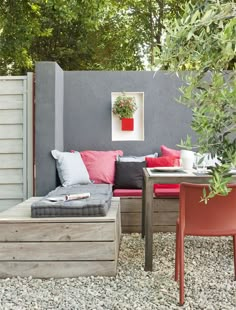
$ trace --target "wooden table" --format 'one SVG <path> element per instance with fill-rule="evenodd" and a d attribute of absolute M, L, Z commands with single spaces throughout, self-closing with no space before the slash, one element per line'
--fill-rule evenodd
<path fill-rule="evenodd" d="M 142 211 L 144 216 L 143 229 L 145 233 L 145 271 L 152 271 L 153 257 L 153 229 L 152 225 L 153 207 L 153 185 L 157 183 L 157 184 L 166 183 L 172 184 L 184 182 L 197 183 L 201 184 L 208 183 L 210 176 L 208 175 L 196 175 L 196 170 L 188 171 L 187 170 L 180 172 L 161 172 L 151 173 L 152 168 L 144 168 L 144 177 L 142 203 Z M 236 183 L 236 175 L 233 175 L 233 183 Z"/>

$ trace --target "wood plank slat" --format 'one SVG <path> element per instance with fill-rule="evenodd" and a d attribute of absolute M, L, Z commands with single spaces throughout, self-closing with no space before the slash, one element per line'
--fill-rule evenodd
<path fill-rule="evenodd" d="M 0 154 L 0 169 L 2 168 L 6 169 L 17 168 L 23 168 L 23 154 Z"/>
<path fill-rule="evenodd" d="M 22 139 L 23 137 L 23 125 L 17 125 L 13 124 L 9 125 L 1 125 L 0 123 L 0 139 Z"/>
<path fill-rule="evenodd" d="M 23 182 L 23 173 L 22 169 L 0 169 L 0 184 L 22 184 Z"/>
<path fill-rule="evenodd" d="M 36 260 L 43 261 L 53 260 L 57 261 L 70 260 L 76 261 L 81 260 L 114 260 L 115 254 L 115 246 L 114 242 L 26 242 L 0 242 L 0 261 L 4 260 L 5 261 L 9 260 L 22 261 L 32 261 Z"/>
<path fill-rule="evenodd" d="M 114 224 L 109 222 L 105 224 L 103 223 L 79 223 L 79 227 L 77 223 L 52 223 L 29 223 L 26 225 L 21 223 L 7 224 L 2 223 L 0 226 L 0 242 L 31 242 L 35 241 L 44 242 L 54 241 L 55 242 L 66 241 L 70 242 L 79 241 L 115 241 L 115 233 Z"/>
<path fill-rule="evenodd" d="M 153 208 L 154 212 L 163 211 L 168 211 L 166 212 L 173 211 L 178 211 L 179 201 L 179 199 L 171 198 L 154 198 L 153 203 Z M 132 198 L 134 199 L 120 197 L 120 204 L 121 212 L 124 213 L 140 213 L 142 208 L 142 199 L 140 198 Z"/>
<path fill-rule="evenodd" d="M 1 184 L 0 189 L 0 198 L 6 199 L 7 198 L 23 198 L 23 193 L 22 195 L 23 189 L 23 184 Z"/>
<path fill-rule="evenodd" d="M 23 153 L 23 139 L 0 139 L 0 146 L 1 154 L 8 153 Z"/>
<path fill-rule="evenodd" d="M 23 108 L 23 103 L 22 96 L 20 96 L 20 100 L 17 100 L 16 96 L 4 96 L 7 97 L 11 97 L 9 98 L 5 98 L 4 100 L 3 96 L 0 96 L 0 110 L 22 110 Z"/>
<path fill-rule="evenodd" d="M 22 94 L 24 93 L 23 82 L 24 79 L 12 79 L 10 80 L 6 78 L 7 79 L 1 79 L 0 82 L 0 95 L 4 95 L 11 94 L 9 95 L 18 94 Z"/>
<path fill-rule="evenodd" d="M 155 225 L 175 225 L 178 216 L 178 212 L 154 212 L 152 217 L 154 226 Z M 122 213 L 121 215 L 121 219 L 122 227 L 125 226 L 137 226 L 141 225 L 141 213 Z"/>
<path fill-rule="evenodd" d="M 27 262 L 16 262 L 8 261 L 6 262 L 0 262 L 0 278 L 6 278 L 19 276 L 20 277 L 27 277 L 31 276 L 34 278 L 66 278 L 82 276 L 116 276 L 116 261 L 79 261 L 75 262 L 67 261 L 55 261 L 41 262 L 37 261 Z"/>
<path fill-rule="evenodd" d="M 1 110 L 0 117 L 0 124 L 22 124 L 23 122 L 23 111 L 21 110 Z"/>

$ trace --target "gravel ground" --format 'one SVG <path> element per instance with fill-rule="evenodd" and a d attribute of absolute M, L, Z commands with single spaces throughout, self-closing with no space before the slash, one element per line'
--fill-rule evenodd
<path fill-rule="evenodd" d="M 123 235 L 119 260 L 118 273 L 116 277 L 84 277 L 68 279 L 56 279 L 44 280 L 28 278 L 16 278 L 0 280 L 0 310 L 46 309 L 59 309 L 68 310 L 77 309 L 81 310 L 88 309 L 101 310 L 106 309 L 139 310 L 204 309 L 208 310 L 215 309 L 219 310 L 236 309 L 236 281 L 234 281 L 233 260 L 232 243 L 231 238 L 202 238 L 186 237 L 185 242 L 185 303 L 183 307 L 178 307 L 178 285 L 173 279 L 174 265 L 175 233 L 159 233 L 154 235 L 154 272 L 144 272 L 143 268 L 144 256 L 144 243 L 139 234 Z"/>

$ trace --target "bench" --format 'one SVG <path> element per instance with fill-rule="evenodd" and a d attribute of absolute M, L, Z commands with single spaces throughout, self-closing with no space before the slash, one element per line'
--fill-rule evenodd
<path fill-rule="evenodd" d="M 31 218 L 30 208 L 31 204 L 39 198 L 33 197 L 7 210 L 0 213 L 0 278 L 4 278 L 16 276 L 26 277 L 31 276 L 35 278 L 55 278 L 85 276 L 93 275 L 100 276 L 112 276 L 116 275 L 121 233 L 120 218 L 120 202 L 119 198 L 112 198 L 111 206 L 106 216 L 102 217 L 46 218 Z"/>
<path fill-rule="evenodd" d="M 123 233 L 140 233 L 142 229 L 142 190 L 134 189 L 136 190 L 130 190 L 118 189 L 113 191 L 113 196 L 120 197 L 120 201 L 121 223 Z M 173 190 L 168 190 L 168 193 L 162 192 L 159 191 L 160 195 L 154 195 L 153 210 L 154 211 L 153 218 L 153 232 L 175 232 L 176 221 L 178 216 L 179 203 L 178 192 Z"/>

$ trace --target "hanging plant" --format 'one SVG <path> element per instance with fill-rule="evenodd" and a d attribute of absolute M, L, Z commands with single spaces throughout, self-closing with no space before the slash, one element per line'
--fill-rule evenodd
<path fill-rule="evenodd" d="M 120 119 L 125 118 L 133 118 L 133 115 L 134 113 L 137 109 L 137 105 L 135 101 L 135 98 L 133 97 L 122 95 L 116 98 L 112 111 L 113 111 L 114 115 L 117 115 Z"/>

